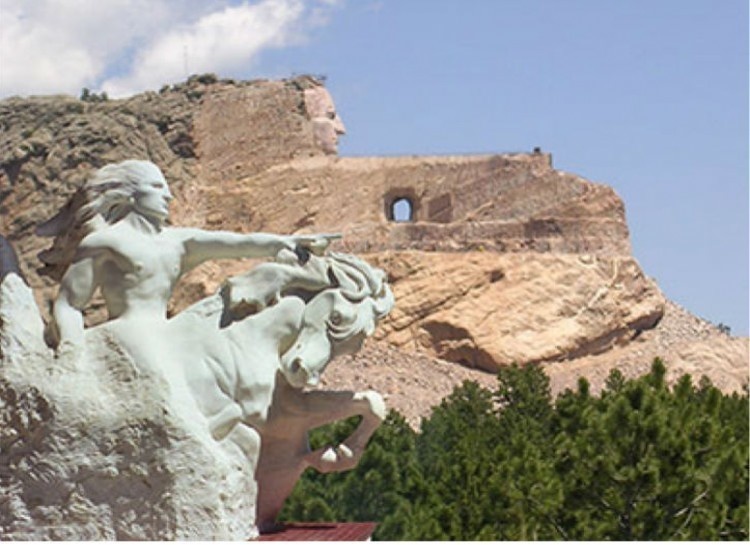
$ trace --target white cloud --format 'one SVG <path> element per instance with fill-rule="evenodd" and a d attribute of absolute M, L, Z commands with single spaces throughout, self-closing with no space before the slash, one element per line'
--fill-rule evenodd
<path fill-rule="evenodd" d="M 16 94 L 68 93 L 80 91 L 81 86 L 93 86 L 97 78 L 106 68 L 109 59 L 160 21 L 163 16 L 160 3 L 144 0 L 111 0 L 104 2 L 93 0 L 73 0 L 63 3 L 58 0 L 40 0 L 33 2 L 18 0 L 1 0 L 0 5 L 0 91 L 3 95 Z"/>
<path fill-rule="evenodd" d="M 303 13 L 303 3 L 298 0 L 266 0 L 257 4 L 244 4 L 209 14 L 188 25 L 176 28 L 164 34 L 139 53 L 135 61 L 134 70 L 123 77 L 110 79 L 103 84 L 103 89 L 115 96 L 132 93 L 134 91 L 157 86 L 162 83 L 184 79 L 186 73 L 220 72 L 236 69 L 249 62 L 262 49 L 287 45 L 294 39 L 293 27 Z"/>
<path fill-rule="evenodd" d="M 304 41 L 306 31 L 325 22 L 323 14 L 336 6 L 337 0 L 268 0 L 238 3 L 225 0 L 54 0 L 0 0 L 0 95 L 61 93 L 76 94 L 84 87 L 106 91 L 113 96 L 126 95 L 184 79 L 187 73 L 215 72 L 219 73 L 236 72 L 248 67 L 261 51 L 274 47 L 283 47 Z"/>

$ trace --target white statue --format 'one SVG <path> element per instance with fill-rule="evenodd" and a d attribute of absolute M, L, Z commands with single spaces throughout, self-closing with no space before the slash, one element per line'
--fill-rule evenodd
<path fill-rule="evenodd" d="M 100 168 L 64 211 L 41 227 L 43 234 L 57 235 L 59 244 L 42 258 L 50 262 L 69 260 L 53 310 L 52 337 L 57 343 L 57 361 L 60 366 L 85 366 L 87 343 L 97 342 L 102 331 L 115 340 L 139 366 L 162 373 L 178 406 L 188 412 L 195 409 L 204 418 L 194 424 L 205 428 L 216 442 L 239 447 L 254 468 L 257 485 L 257 526 L 263 531 L 273 527 L 277 513 L 303 470 L 310 466 L 322 472 L 350 469 L 357 463 L 368 440 L 386 414 L 382 398 L 375 392 L 304 391 L 315 385 L 328 362 L 337 355 L 357 351 L 376 324 L 393 306 L 393 297 L 382 273 L 355 257 L 337 254 L 323 255 L 334 235 L 283 236 L 268 234 L 242 234 L 165 226 L 171 194 L 161 171 L 151 162 L 130 160 Z M 167 304 L 178 278 L 207 259 L 262 257 L 277 258 L 225 283 L 221 291 L 168 320 Z M 355 414 L 364 416 L 359 427 L 342 445 L 310 452 L 307 439 L 308 430 Z M 86 330 L 81 313 L 99 287 L 109 314 L 109 321 Z"/>
<path fill-rule="evenodd" d="M 103 167 L 86 184 L 84 189 L 88 202 L 75 211 L 67 210 L 63 221 L 58 216 L 41 229 L 47 234 L 59 234 L 63 231 L 80 230 L 82 223 L 87 233 L 80 242 L 61 282 L 59 295 L 54 306 L 53 332 L 59 340 L 58 354 L 80 351 L 83 343 L 83 322 L 81 312 L 97 288 L 101 288 L 111 322 L 117 322 L 122 330 L 129 323 L 142 331 L 146 322 L 164 322 L 167 317 L 167 304 L 178 278 L 206 260 L 227 258 L 272 257 L 285 249 L 293 251 L 299 246 L 307 247 L 314 252 L 322 252 L 333 237 L 329 235 L 289 237 L 266 234 L 244 234 L 164 226 L 172 196 L 162 172 L 152 162 L 131 160 Z"/>
<path fill-rule="evenodd" d="M 337 355 L 356 352 L 381 318 L 392 309 L 393 299 L 382 272 L 351 256 L 333 254 L 327 257 L 311 257 L 305 266 L 271 263 L 261 265 L 243 277 L 235 277 L 219 294 L 198 303 L 174 318 L 172 322 L 184 336 L 187 351 L 203 356 L 192 362 L 188 381 L 203 414 L 207 415 L 212 436 L 219 441 L 229 439 L 241 446 L 248 457 L 257 458 L 258 506 L 257 522 L 261 532 L 271 529 L 286 498 L 304 469 L 311 467 L 323 472 L 347 470 L 356 465 L 370 436 L 385 417 L 385 405 L 377 392 L 305 391 L 304 387 L 316 385 L 328 362 Z M 364 416 L 357 430 L 339 446 L 309 451 L 308 430 L 354 415 Z M 284 286 L 278 301 L 259 313 L 247 316 L 242 312 L 235 318 L 235 309 L 257 308 L 256 289 L 247 289 L 270 277 L 281 278 Z"/>

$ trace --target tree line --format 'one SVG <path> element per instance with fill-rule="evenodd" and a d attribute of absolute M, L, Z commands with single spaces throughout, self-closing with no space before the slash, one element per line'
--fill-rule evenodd
<path fill-rule="evenodd" d="M 553 400 L 548 379 L 539 366 L 501 368 L 494 391 L 465 381 L 424 420 L 418 433 L 410 428 L 403 417 L 393 410 L 373 438 L 357 468 L 347 473 L 322 475 L 310 470 L 304 474 L 286 505 L 281 518 L 296 521 L 378 521 L 375 540 L 748 540 L 748 393 L 725 395 L 703 377 L 696 385 L 687 374 L 670 388 L 665 381 L 666 366 L 657 358 L 648 375 L 627 381 L 617 369 L 611 373 L 600 396 L 592 395 L 586 379 Z M 354 419 L 314 431 L 311 438 L 313 448 L 342 441 L 358 423 Z"/>

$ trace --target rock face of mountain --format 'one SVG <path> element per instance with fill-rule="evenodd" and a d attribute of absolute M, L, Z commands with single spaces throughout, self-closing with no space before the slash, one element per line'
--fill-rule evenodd
<path fill-rule="evenodd" d="M 578 376 L 586 376 L 596 392 L 614 367 L 629 377 L 646 372 L 653 357 L 665 358 L 672 381 L 684 372 L 707 376 L 725 391 L 747 388 L 748 339 L 730 337 L 667 300 L 633 258 L 622 200 L 610 188 L 553 168 L 551 155 L 539 152 L 478 156 L 340 158 L 336 153 L 336 138 L 345 130 L 323 85 L 308 76 L 284 81 L 233 82 L 208 75 L 119 101 L 81 100 L 66 96 L 0 100 L 0 232 L 18 251 L 18 261 L 3 242 L 0 266 L 0 535 L 16 539 L 245 539 L 251 536 L 250 505 L 246 505 L 247 472 L 240 457 L 187 430 L 172 413 L 156 378 L 136 373 L 119 355 L 102 354 L 93 370 L 56 369 L 51 351 L 40 342 L 42 325 L 36 306 L 46 318 L 64 265 L 43 269 L 38 254 L 53 244 L 34 229 L 64 205 L 95 167 L 130 158 L 152 160 L 163 170 L 176 197 L 172 207 L 172 223 L 212 229 L 290 233 L 339 232 L 345 236 L 332 249 L 356 253 L 388 272 L 397 306 L 362 353 L 334 361 L 322 381 L 323 388 L 376 389 L 414 425 L 457 384 L 469 378 L 491 387 L 495 368 L 513 363 L 544 365 L 555 393 L 574 386 Z M 183 278 L 170 305 L 173 314 L 216 290 L 226 277 L 246 270 L 253 261 L 207 263 Z M 106 320 L 100 298 L 85 313 L 89 325 Z"/>
<path fill-rule="evenodd" d="M 302 232 L 341 232 L 345 237 L 334 249 L 364 254 L 389 272 L 399 304 L 379 338 L 396 348 L 490 371 L 505 363 L 562 362 L 600 354 L 628 345 L 643 332 L 657 327 L 665 312 L 666 299 L 632 257 L 623 203 L 611 188 L 553 169 L 551 155 L 539 152 L 481 156 L 339 158 L 335 153 L 335 136 L 343 131 L 328 93 L 309 76 L 283 81 L 236 82 L 208 76 L 193 77 L 186 83 L 116 101 L 83 101 L 68 97 L 10 98 L 0 103 L 0 228 L 21 255 L 21 266 L 36 293 L 37 301 L 45 311 L 54 293 L 54 282 L 34 272 L 41 266 L 36 254 L 51 243 L 33 233 L 35 225 L 51 216 L 65 202 L 93 168 L 127 158 L 151 159 L 163 169 L 176 196 L 171 219 L 176 224 L 241 231 Z M 213 263 L 189 274 L 173 299 L 173 312 L 214 291 L 225 276 L 247 267 L 246 263 Z M 91 306 L 89 324 L 104 319 L 100 305 Z M 395 207 L 404 205 L 410 218 L 396 218 Z"/>

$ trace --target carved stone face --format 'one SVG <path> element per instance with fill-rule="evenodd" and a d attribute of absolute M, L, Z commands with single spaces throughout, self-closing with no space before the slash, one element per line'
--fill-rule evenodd
<path fill-rule="evenodd" d="M 333 101 L 327 90 L 323 87 L 316 87 L 304 90 L 304 98 L 306 110 L 313 124 L 313 132 L 315 143 L 318 146 L 327 154 L 336 154 L 339 135 L 343 135 L 346 131 L 343 122 L 337 114 L 335 108 Z"/>
<path fill-rule="evenodd" d="M 171 193 L 166 180 L 161 172 L 158 168 L 155 167 L 147 172 L 139 181 L 138 188 L 134 195 L 134 209 L 145 216 L 156 218 L 161 221 L 165 220 L 169 214 L 169 204 L 173 197 Z"/>

